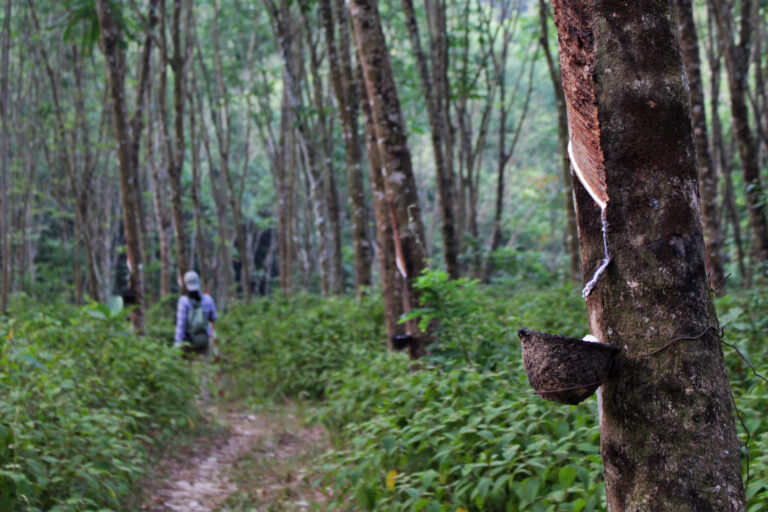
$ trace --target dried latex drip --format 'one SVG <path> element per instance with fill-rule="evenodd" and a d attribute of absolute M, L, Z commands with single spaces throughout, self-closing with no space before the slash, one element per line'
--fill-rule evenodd
<path fill-rule="evenodd" d="M 590 280 L 585 286 L 582 292 L 582 297 L 587 298 L 591 293 L 609 264 L 611 260 L 607 240 L 607 228 L 608 224 L 607 221 L 606 208 L 604 205 L 601 210 L 602 236 L 603 238 L 604 258 L 600 266 L 599 266 Z"/>
<path fill-rule="evenodd" d="M 583 288 L 582 295 L 586 299 L 592 292 L 611 261 L 607 239 L 607 229 L 608 225 L 606 212 L 607 200 L 603 200 L 600 195 L 595 191 L 586 178 L 584 173 L 580 167 L 578 162 L 574 155 L 571 141 L 569 141 L 568 152 L 571 163 L 575 173 L 582 184 L 596 203 L 601 208 L 601 217 L 604 257 L 600 265 L 596 270 L 592 277 Z"/>

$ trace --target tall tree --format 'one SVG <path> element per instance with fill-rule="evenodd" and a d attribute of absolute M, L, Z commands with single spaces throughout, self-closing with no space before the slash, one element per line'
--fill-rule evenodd
<path fill-rule="evenodd" d="M 5 0 L 2 42 L 2 66 L 0 82 L 0 114 L 2 126 L 0 134 L 1 140 L 0 152 L 2 152 L 0 164 L 0 200 L 2 204 L 0 211 L 0 273 L 2 277 L 0 292 L 0 313 L 7 313 L 8 297 L 10 289 L 11 269 L 11 255 L 8 216 L 8 152 L 10 147 L 9 143 L 8 94 L 11 12 L 11 0 Z"/>
<path fill-rule="evenodd" d="M 424 229 L 402 111 L 393 76 L 389 53 L 382 29 L 380 16 L 375 0 L 351 0 L 350 5 L 350 15 L 361 65 L 364 84 L 371 109 L 385 191 L 392 224 L 397 267 L 405 284 L 403 292 L 409 310 L 419 307 L 418 294 L 413 285 L 414 281 L 425 268 L 427 255 Z M 408 328 L 415 341 L 411 346 L 411 357 L 421 356 L 428 340 L 412 321 Z"/>
<path fill-rule="evenodd" d="M 304 29 L 302 34 L 308 50 L 311 84 L 311 96 L 313 106 L 316 112 L 316 126 L 319 133 L 315 143 L 320 146 L 320 153 L 322 161 L 322 172 L 321 177 L 327 208 L 329 224 L 329 233 L 331 240 L 331 271 L 332 287 L 335 294 L 344 294 L 345 284 L 341 243 L 341 225 L 340 210 L 333 158 L 333 133 L 332 122 L 326 106 L 326 92 L 320 72 L 322 58 L 318 50 L 319 42 L 315 35 L 317 31 L 313 29 L 314 24 L 309 15 L 310 7 L 305 3 L 301 10 L 301 15 Z"/>
<path fill-rule="evenodd" d="M 512 105 L 517 95 L 524 73 L 519 74 L 508 101 L 506 82 L 508 52 L 517 21 L 517 14 L 511 13 L 516 8 L 512 3 L 503 4 L 505 8 L 502 36 L 502 46 L 500 56 L 496 53 L 495 49 L 491 48 L 491 56 L 493 63 L 495 78 L 499 88 L 499 117 L 496 166 L 497 172 L 493 226 L 490 238 L 488 254 L 483 274 L 484 281 L 489 280 L 493 267 L 493 254 L 500 246 L 502 239 L 502 218 L 505 188 L 505 170 L 514 153 L 527 113 L 533 88 L 533 75 L 536 57 L 531 58 L 529 47 L 527 56 L 523 64 L 523 70 L 529 62 L 528 85 L 522 111 L 516 123 L 511 142 L 507 145 L 508 120 Z"/>
<path fill-rule="evenodd" d="M 681 57 L 673 2 L 644 0 L 620 6 L 608 1 L 554 0 L 554 11 L 560 45 L 560 61 L 569 112 L 572 164 L 580 180 L 574 184 L 583 268 L 589 282 L 585 290 L 590 331 L 598 340 L 623 348 L 624 364 L 602 387 L 601 442 L 608 505 L 613 512 L 645 510 L 699 511 L 704 510 L 739 511 L 746 509 L 741 476 L 740 449 L 724 360 L 719 341 L 717 319 L 706 276 L 701 220 L 698 207 L 696 159 L 687 83 Z"/>
<path fill-rule="evenodd" d="M 742 240 L 741 227 L 741 221 L 736 206 L 732 175 L 732 163 L 726 150 L 719 110 L 720 100 L 721 64 L 722 60 L 714 32 L 713 21 L 710 4 L 708 6 L 709 15 L 707 19 L 707 54 L 710 73 L 710 110 L 712 131 L 711 146 L 712 160 L 716 170 L 716 174 L 723 177 L 723 208 L 727 216 L 726 228 L 729 222 L 733 230 L 733 242 L 736 252 L 736 262 L 742 287 L 748 287 L 750 283 L 750 275 L 745 266 L 745 257 Z M 722 235 L 725 236 L 725 228 Z"/>
<path fill-rule="evenodd" d="M 422 48 L 417 19 L 412 0 L 402 0 L 402 4 L 407 28 L 418 70 L 430 125 L 432 148 L 435 162 L 440 210 L 442 218 L 442 230 L 444 253 L 447 271 L 452 278 L 458 278 L 460 274 L 459 258 L 460 246 L 456 229 L 455 206 L 455 187 L 452 164 L 452 149 L 448 108 L 449 104 L 448 61 L 445 12 L 446 6 L 444 0 L 426 0 L 425 4 L 427 11 L 430 39 L 430 59 L 429 63 Z"/>
<path fill-rule="evenodd" d="M 211 117 L 215 129 L 219 154 L 220 170 L 223 175 L 227 191 L 226 195 L 232 214 L 240 267 L 240 278 L 243 297 L 247 302 L 250 298 L 251 289 L 250 282 L 250 258 L 247 248 L 245 225 L 242 213 L 242 192 L 244 187 L 245 167 L 237 187 L 230 165 L 231 141 L 232 137 L 231 128 L 232 121 L 230 111 L 229 94 L 226 87 L 222 60 L 219 29 L 220 9 L 218 2 L 213 0 L 214 13 L 212 25 L 213 52 L 216 89 L 216 95 L 212 94 L 209 87 L 208 95 Z M 255 38 L 252 37 L 248 49 L 246 61 L 247 65 L 251 65 L 254 44 Z M 201 66 L 206 85 L 209 80 L 205 67 Z M 249 126 L 250 121 L 246 113 L 245 124 Z M 246 149 L 249 143 L 246 136 Z"/>
<path fill-rule="evenodd" d="M 753 32 L 752 0 L 744 0 L 740 2 L 740 20 L 738 31 L 735 26 L 736 22 L 731 11 L 732 3 L 722 0 L 709 0 L 726 66 L 731 100 L 731 113 L 736 141 L 738 146 L 744 184 L 746 188 L 746 195 L 750 229 L 752 234 L 753 254 L 758 262 L 768 261 L 768 222 L 764 200 L 764 191 L 760 176 L 758 144 L 749 122 L 749 111 L 747 103 L 750 55 Z M 738 42 L 733 41 L 736 33 L 739 38 Z"/>
<path fill-rule="evenodd" d="M 318 240 L 317 247 L 320 262 L 321 280 L 321 288 L 324 295 L 332 291 L 334 283 L 334 272 L 333 257 L 334 249 L 331 245 L 332 236 L 329 236 L 329 197 L 326 193 L 329 189 L 326 185 L 326 181 L 329 177 L 324 172 L 324 164 L 317 147 L 323 143 L 317 141 L 319 128 L 310 124 L 309 114 L 302 101 L 303 89 L 306 85 L 303 57 L 298 44 L 300 41 L 291 10 L 291 3 L 286 0 L 281 0 L 279 5 L 271 0 L 263 0 L 269 11 L 277 46 L 283 61 L 283 79 L 286 98 L 298 136 L 299 160 L 307 172 L 311 202 Z"/>
<path fill-rule="evenodd" d="M 112 107 L 113 127 L 119 161 L 123 219 L 125 233 L 127 262 L 129 269 L 129 292 L 137 307 L 132 311 L 131 318 L 132 324 L 139 333 L 144 331 L 144 285 L 141 242 L 139 188 L 136 169 L 143 117 L 146 84 L 149 79 L 149 58 L 152 39 L 148 37 L 145 42 L 139 74 L 139 90 L 136 97 L 136 106 L 134 116 L 135 124 L 128 121 L 125 85 L 125 44 L 123 30 L 116 20 L 110 0 L 97 0 L 96 9 L 98 18 L 101 49 L 105 57 L 110 100 Z M 150 11 L 156 8 L 157 2 L 153 0 L 150 4 Z"/>
<path fill-rule="evenodd" d="M 185 98 L 185 66 L 187 53 L 183 44 L 189 44 L 189 28 L 187 24 L 182 38 L 182 15 L 185 2 L 181 0 L 172 0 L 173 5 L 171 27 L 172 55 L 168 63 L 167 45 L 163 42 L 164 67 L 170 64 L 173 73 L 174 142 L 169 155 L 169 173 L 171 193 L 172 213 L 176 244 L 177 267 L 180 282 L 182 277 L 190 268 L 190 264 L 183 209 L 181 178 L 183 168 L 185 148 L 184 116 Z M 161 2 L 161 23 L 162 41 L 165 41 L 165 0 Z M 190 3 L 187 8 L 192 8 Z"/>
<path fill-rule="evenodd" d="M 572 174 L 570 160 L 568 153 L 568 127 L 567 112 L 560 70 L 552 55 L 549 44 L 549 14 L 545 0 L 539 0 L 539 13 L 541 30 L 540 41 L 544 53 L 553 87 L 557 111 L 558 127 L 558 139 L 561 155 L 561 162 L 562 180 L 564 191 L 566 222 L 565 244 L 569 259 L 569 266 L 570 276 L 575 282 L 581 278 L 581 267 L 579 253 L 579 246 L 572 187 Z"/>
<path fill-rule="evenodd" d="M 398 336 L 406 335 L 406 326 L 400 323 L 399 319 L 405 311 L 403 278 L 398 269 L 396 259 L 396 250 L 389 206 L 379 150 L 371 104 L 368 98 L 366 87 L 360 87 L 360 93 L 366 151 L 368 163 L 376 229 L 377 253 L 379 264 L 381 284 L 385 307 L 385 321 L 388 337 L 388 348 L 393 349 L 392 341 Z M 360 59 L 358 57 L 356 69 L 359 82 L 364 84 Z"/>
<path fill-rule="evenodd" d="M 362 151 L 358 120 L 360 95 L 356 78 L 353 74 L 351 56 L 349 47 L 350 43 L 347 9 L 342 0 L 335 1 L 335 14 L 330 0 L 321 0 L 319 4 L 319 13 L 323 27 L 329 61 L 330 75 L 335 95 L 345 143 L 350 216 L 353 224 L 353 246 L 355 257 L 355 274 L 358 296 L 363 293 L 364 288 L 371 286 L 371 264 L 372 252 L 367 233 L 367 221 L 368 215 L 365 199 L 362 172 Z M 337 45 L 335 24 L 334 20 L 338 21 L 339 40 Z"/>
<path fill-rule="evenodd" d="M 725 290 L 722 248 L 722 236 L 720 228 L 720 215 L 717 199 L 718 178 L 716 168 L 713 164 L 709 147 L 706 116 L 697 33 L 693 10 L 692 0 L 675 0 L 679 20 L 680 36 L 683 60 L 690 85 L 691 111 L 693 121 L 699 174 L 699 182 L 707 268 L 713 288 L 718 287 L 718 293 L 724 294 Z"/>

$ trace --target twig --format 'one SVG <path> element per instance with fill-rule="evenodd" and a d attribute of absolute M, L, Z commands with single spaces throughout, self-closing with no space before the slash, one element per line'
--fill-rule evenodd
<path fill-rule="evenodd" d="M 751 439 L 751 434 L 744 421 L 741 412 L 738 407 L 732 389 L 729 385 L 729 390 L 732 401 L 736 415 L 739 421 L 746 434 L 745 448 L 746 458 L 746 480 L 744 484 L 744 489 L 747 489 L 750 479 L 750 462 L 749 443 Z"/>
<path fill-rule="evenodd" d="M 647 357 L 653 355 L 662 351 L 674 344 L 680 341 L 691 341 L 701 339 L 708 331 L 713 330 L 717 333 L 722 342 L 722 331 L 718 332 L 717 327 L 710 326 L 698 335 L 694 337 L 683 337 L 677 338 L 671 341 L 662 347 L 651 352 L 634 356 L 627 359 L 627 362 L 640 358 Z"/>
<path fill-rule="evenodd" d="M 737 347 L 721 339 L 721 342 L 729 347 L 734 350 L 749 367 L 752 371 L 755 376 L 768 384 L 768 380 L 757 372 L 754 367 L 747 359 L 738 349 Z"/>

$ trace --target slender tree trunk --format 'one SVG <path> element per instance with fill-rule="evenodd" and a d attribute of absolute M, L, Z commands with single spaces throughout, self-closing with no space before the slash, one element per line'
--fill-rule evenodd
<path fill-rule="evenodd" d="M 144 333 L 144 295 L 141 247 L 141 236 L 138 215 L 137 189 L 138 185 L 135 181 L 135 174 L 132 169 L 132 155 L 127 116 L 125 85 L 125 56 L 122 46 L 122 31 L 114 20 L 109 0 L 97 0 L 96 7 L 100 28 L 100 43 L 107 65 L 107 76 L 110 96 L 115 140 L 117 141 L 122 199 L 123 222 L 125 231 L 127 260 L 129 269 L 129 292 L 133 301 L 137 306 L 131 313 L 132 325 L 137 332 Z"/>
<path fill-rule="evenodd" d="M 388 337 L 388 348 L 393 349 L 392 340 L 394 336 L 404 335 L 406 328 L 404 324 L 400 324 L 399 320 L 404 312 L 402 277 L 399 273 L 396 264 L 396 254 L 393 231 L 390 219 L 384 178 L 374 125 L 373 115 L 365 86 L 361 90 L 361 106 L 363 114 L 365 140 L 371 183 L 375 219 L 379 261 L 382 289 L 385 305 L 385 320 Z M 362 70 L 359 65 L 358 58 L 358 75 L 362 84 Z"/>
<path fill-rule="evenodd" d="M 739 216 L 735 206 L 734 189 L 732 181 L 732 166 L 726 154 L 719 111 L 721 59 L 717 49 L 717 43 L 714 35 L 713 18 L 710 5 L 708 5 L 709 14 L 708 19 L 708 58 L 710 73 L 710 106 L 712 133 L 712 141 L 711 145 L 712 151 L 711 158 L 714 165 L 716 175 L 722 176 L 724 181 L 723 204 L 727 218 L 727 222 L 731 222 L 733 229 L 733 239 L 736 252 L 737 266 L 742 287 L 749 287 L 749 276 L 745 268 L 741 229 Z"/>
<path fill-rule="evenodd" d="M 320 16 L 324 29 L 326 45 L 329 57 L 330 75 L 336 98 L 345 143 L 350 215 L 353 226 L 353 245 L 355 256 L 355 274 L 358 296 L 362 295 L 365 289 L 371 285 L 371 247 L 366 228 L 368 216 L 364 193 L 362 171 L 362 152 L 358 121 L 359 101 L 358 83 L 352 72 L 352 65 L 349 47 L 350 42 L 347 9 L 342 0 L 337 0 L 335 4 L 340 37 L 338 46 L 335 39 L 334 13 L 330 0 L 322 0 L 319 4 Z"/>
<path fill-rule="evenodd" d="M 350 4 L 350 14 L 359 52 L 365 86 L 372 112 L 387 200 L 393 222 L 398 267 L 406 282 L 404 294 L 408 303 L 408 310 L 419 306 L 419 296 L 412 283 L 426 267 L 427 252 L 424 229 L 406 134 L 405 125 L 393 77 L 389 53 L 384 37 L 377 5 L 374 0 L 352 0 Z M 422 356 L 428 340 L 412 321 L 408 327 L 415 340 L 411 347 L 411 357 Z"/>
<path fill-rule="evenodd" d="M 552 56 L 549 45 L 548 26 L 548 12 L 545 0 L 539 0 L 541 29 L 540 42 L 544 52 L 553 86 L 558 120 L 558 141 L 560 146 L 562 170 L 562 179 L 564 191 L 566 222 L 565 244 L 569 259 L 569 273 L 572 280 L 577 281 L 581 280 L 581 270 L 578 235 L 573 198 L 572 175 L 570 159 L 568 155 L 568 125 L 566 103 L 559 69 Z"/>
<path fill-rule="evenodd" d="M 0 259 L 2 281 L 0 292 L 0 313 L 6 314 L 8 310 L 8 300 L 11 276 L 11 253 L 8 220 L 8 152 L 10 148 L 9 142 L 8 115 L 8 94 L 10 39 L 11 7 L 11 0 L 6 0 L 4 8 L 3 38 L 2 45 L 2 76 L 0 84 L 0 113 L 2 125 L 2 138 L 0 150 L 2 154 L 0 164 L 0 184 L 2 207 L 0 213 L 0 246 L 1 250 Z"/>
<path fill-rule="evenodd" d="M 442 231 L 446 268 L 451 278 L 458 278 L 460 274 L 460 267 L 458 258 L 460 249 L 455 224 L 454 199 L 455 189 L 451 172 L 451 153 L 448 149 L 447 80 L 445 58 L 440 40 L 435 41 L 432 50 L 432 70 L 431 74 L 425 54 L 422 50 L 417 21 L 412 0 L 402 0 L 406 23 L 421 82 L 430 125 L 432 146 L 435 161 L 440 209 L 442 218 Z M 431 31 L 439 31 L 441 13 L 444 6 L 437 5 L 437 0 L 433 0 L 431 12 L 435 18 Z M 433 40 L 440 35 L 433 34 Z"/>
<path fill-rule="evenodd" d="M 153 204 L 158 237 L 158 245 L 160 253 L 160 298 L 171 294 L 172 267 L 171 252 L 171 245 L 172 221 L 168 206 L 167 195 L 168 187 L 167 160 L 161 150 L 161 162 L 159 166 L 155 158 L 156 149 L 162 145 L 155 137 L 151 121 L 148 129 L 147 152 L 147 157 L 149 164 L 152 184 Z M 165 136 L 165 131 L 161 120 L 160 125 L 161 138 Z"/>
<path fill-rule="evenodd" d="M 745 511 L 738 440 L 728 379 L 718 336 L 717 319 L 706 276 L 693 134 L 686 77 L 681 58 L 673 3 L 643 0 L 617 8 L 614 3 L 598 1 L 554 0 L 554 12 L 560 40 L 560 61 L 569 112 L 572 163 L 581 181 L 574 183 L 583 267 L 591 285 L 584 289 L 591 334 L 601 341 L 623 348 L 624 366 L 602 385 L 601 452 L 605 468 L 606 498 L 612 512 L 651 510 L 700 511 Z M 592 274 L 604 258 L 610 262 L 603 273 Z M 610 256 L 604 255 L 604 236 Z"/>
<path fill-rule="evenodd" d="M 73 131 L 73 140 L 79 130 L 79 138 L 82 145 L 83 161 L 83 175 L 79 185 L 73 168 L 70 173 L 70 188 L 75 199 L 74 204 L 76 211 L 74 222 L 79 233 L 76 237 L 76 244 L 82 243 L 86 259 L 88 279 L 88 287 L 92 300 L 100 301 L 100 284 L 94 252 L 94 216 L 90 214 L 92 193 L 94 188 L 92 184 L 94 170 L 88 124 L 86 119 L 85 96 L 82 63 L 77 46 L 72 46 L 72 52 L 76 91 L 75 110 L 76 126 Z"/>
<path fill-rule="evenodd" d="M 247 248 L 245 231 L 240 202 L 238 200 L 239 194 L 236 189 L 230 166 L 230 146 L 231 134 L 229 104 L 228 96 L 224 80 L 219 37 L 219 9 L 218 2 L 213 1 L 214 15 L 212 28 L 213 33 L 214 60 L 218 101 L 219 106 L 214 106 L 213 97 L 209 95 L 211 113 L 217 135 L 221 166 L 221 171 L 224 177 L 227 188 L 227 197 L 232 214 L 236 242 L 239 255 L 240 269 L 240 279 L 243 296 L 246 302 L 250 300 L 250 265 Z M 246 123 L 250 122 L 246 118 Z"/>
<path fill-rule="evenodd" d="M 270 13 L 274 33 L 283 62 L 284 89 L 287 95 L 287 100 L 298 131 L 298 146 L 300 150 L 300 160 L 308 168 L 310 181 L 310 197 L 318 238 L 318 251 L 320 263 L 322 293 L 326 295 L 331 292 L 333 281 L 332 255 L 334 251 L 329 242 L 328 229 L 328 198 L 323 194 L 327 191 L 323 169 L 323 164 L 318 156 L 316 137 L 317 127 L 313 130 L 301 103 L 302 96 L 303 70 L 302 54 L 297 48 L 297 34 L 290 10 L 290 1 L 281 0 L 279 6 L 271 0 L 263 0 Z"/>
<path fill-rule="evenodd" d="M 731 99 L 731 114 L 741 162 L 743 178 L 745 186 L 750 228 L 753 240 L 752 247 L 754 256 L 758 262 L 768 261 L 768 224 L 764 200 L 764 190 L 761 182 L 757 141 L 749 125 L 749 113 L 747 105 L 749 58 L 752 27 L 751 26 L 751 0 L 742 0 L 741 5 L 741 26 L 739 32 L 740 41 L 737 45 L 732 38 L 735 33 L 734 18 L 730 11 L 731 4 L 722 0 L 709 0 L 711 5 L 726 66 Z"/>
<path fill-rule="evenodd" d="M 170 64 L 173 70 L 174 126 L 175 133 L 173 150 L 169 168 L 172 210 L 172 214 L 175 236 L 178 274 L 180 279 L 190 268 L 183 211 L 181 177 L 183 169 L 185 145 L 184 138 L 184 98 L 185 76 L 185 52 L 183 52 L 181 37 L 181 18 L 183 7 L 183 0 L 172 0 L 173 4 L 171 34 L 173 53 Z"/>
<path fill-rule="evenodd" d="M 514 131 L 512 140 L 508 148 L 506 147 L 507 117 L 511 106 L 506 104 L 505 91 L 505 82 L 506 66 L 509 38 L 505 35 L 504 39 L 505 43 L 502 49 L 501 58 L 496 64 L 497 76 L 500 92 L 500 121 L 498 134 L 497 183 L 493 230 L 492 230 L 488 255 L 483 274 L 483 281 L 489 281 L 493 268 L 493 254 L 499 247 L 501 243 L 501 218 L 503 210 L 503 201 L 505 181 L 505 169 L 514 152 L 527 114 L 533 87 L 533 73 L 536 60 L 536 55 L 531 60 L 528 81 L 528 87 L 522 110 Z M 514 88 L 513 99 L 516 94 L 520 82 L 520 78 Z"/>
<path fill-rule="evenodd" d="M 719 285 L 717 293 L 725 294 L 724 274 L 722 252 L 722 234 L 720 230 L 720 214 L 717 202 L 717 194 L 718 178 L 716 169 L 712 162 L 708 141 L 706 115 L 700 64 L 698 37 L 693 12 L 692 0 L 675 0 L 678 13 L 682 54 L 690 87 L 691 104 L 697 155 L 703 227 L 704 226 L 705 251 L 708 275 L 713 288 Z"/>
<path fill-rule="evenodd" d="M 302 15 L 309 56 L 310 70 L 312 81 L 312 96 L 317 116 L 317 126 L 319 130 L 319 139 L 322 167 L 321 183 L 325 191 L 332 248 L 331 255 L 331 278 L 333 291 L 337 294 L 344 294 L 345 282 L 342 260 L 340 210 L 333 163 L 333 151 L 332 128 L 329 117 L 326 112 L 323 83 L 320 74 L 320 67 L 321 63 L 312 36 L 312 25 L 306 9 L 302 9 Z"/>
<path fill-rule="evenodd" d="M 203 101 L 198 92 L 197 74 L 193 65 L 190 69 L 191 74 L 192 96 L 197 98 L 197 112 L 199 116 L 200 127 L 199 131 L 208 164 L 208 172 L 211 190 L 211 196 L 214 201 L 217 223 L 217 232 L 219 240 L 219 250 L 222 258 L 216 260 L 225 262 L 216 266 L 217 274 L 221 274 L 225 292 L 222 296 L 223 300 L 228 298 L 234 282 L 229 245 L 230 241 L 229 222 L 226 211 L 226 202 L 221 193 L 218 172 L 214 163 L 210 140 L 204 114 Z M 198 39 L 196 39 L 197 52 L 196 53 L 199 67 L 205 72 L 202 60 L 202 54 Z M 194 101 L 189 108 L 195 108 Z"/>
<path fill-rule="evenodd" d="M 194 100 L 192 95 L 188 93 L 190 137 L 190 142 L 192 157 L 192 184 L 191 191 L 194 213 L 196 245 L 200 271 L 208 279 L 212 278 L 206 254 L 205 247 L 206 242 L 203 236 L 203 215 L 201 202 L 200 157 L 200 142 L 198 135 L 196 116 L 196 110 L 194 106 Z"/>

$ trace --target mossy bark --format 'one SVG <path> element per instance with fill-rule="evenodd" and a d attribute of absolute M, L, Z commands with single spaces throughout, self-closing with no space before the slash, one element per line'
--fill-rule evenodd
<path fill-rule="evenodd" d="M 607 500 L 612 511 L 739 511 L 745 509 L 737 435 L 728 380 L 717 331 L 717 320 L 706 277 L 695 151 L 687 80 L 682 63 L 674 8 L 671 0 L 634 2 L 554 0 L 554 9 L 560 44 L 564 88 L 569 105 L 571 139 L 580 138 L 589 152 L 583 162 L 592 178 L 605 180 L 597 185 L 607 198 L 607 238 L 612 261 L 587 300 L 590 330 L 597 339 L 624 349 L 624 367 L 604 384 L 600 450 L 604 461 Z M 574 183 L 584 279 L 589 280 L 604 256 L 600 209 L 579 181 Z M 574 105 L 588 116 L 574 118 Z M 664 350 L 639 358 L 663 347 L 674 340 L 679 340 Z"/>

